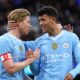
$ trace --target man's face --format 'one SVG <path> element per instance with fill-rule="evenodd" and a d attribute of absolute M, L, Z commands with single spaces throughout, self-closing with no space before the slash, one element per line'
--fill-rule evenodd
<path fill-rule="evenodd" d="M 21 35 L 27 35 L 31 28 L 30 17 L 28 16 L 26 16 L 24 20 L 20 22 L 19 23 L 19 30 Z"/>
<path fill-rule="evenodd" d="M 55 25 L 55 21 L 54 22 L 53 17 L 49 16 L 45 14 L 41 16 L 39 16 L 39 22 L 41 27 L 43 31 L 44 32 L 48 32 L 48 33 L 52 31 L 53 30 Z M 54 26 L 51 25 L 53 25 L 54 23 Z"/>

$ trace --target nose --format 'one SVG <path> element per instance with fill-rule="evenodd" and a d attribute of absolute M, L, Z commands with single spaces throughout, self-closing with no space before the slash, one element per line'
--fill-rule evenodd
<path fill-rule="evenodd" d="M 30 23 L 29 27 L 30 31 L 32 29 L 32 25 Z"/>

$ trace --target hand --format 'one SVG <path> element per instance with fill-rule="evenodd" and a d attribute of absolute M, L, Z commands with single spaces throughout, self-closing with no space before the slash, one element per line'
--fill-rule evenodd
<path fill-rule="evenodd" d="M 34 58 L 37 59 L 40 57 L 40 49 L 37 48 L 34 52 Z"/>
<path fill-rule="evenodd" d="M 73 25 L 72 27 L 69 23 L 68 25 L 64 25 L 63 28 L 68 31 L 73 32 Z"/>
<path fill-rule="evenodd" d="M 71 74 L 69 73 L 65 78 L 64 80 L 73 80 L 73 78 Z"/>
<path fill-rule="evenodd" d="M 33 53 L 31 49 L 29 49 L 26 54 L 26 59 L 30 59 L 33 63 L 34 60 L 39 58 L 40 54 L 40 50 L 38 49 L 36 49 Z"/>
<path fill-rule="evenodd" d="M 29 49 L 26 54 L 26 59 L 30 58 L 34 58 L 34 54 L 31 49 Z"/>
<path fill-rule="evenodd" d="M 13 21 L 8 21 L 9 30 L 15 29 L 18 25 L 17 22 Z"/>

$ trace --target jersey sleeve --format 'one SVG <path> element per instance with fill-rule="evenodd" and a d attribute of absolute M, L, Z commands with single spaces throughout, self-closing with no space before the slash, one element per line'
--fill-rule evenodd
<path fill-rule="evenodd" d="M 41 58 L 40 56 L 38 60 L 37 58 L 30 66 L 31 72 L 32 70 L 33 75 L 37 76 L 39 74 L 40 70 L 40 62 L 41 64 L 40 59 Z M 36 40 L 35 41 L 35 45 L 34 43 L 35 46 L 34 47 L 35 49 L 38 48 L 40 49 L 41 43 L 42 42 L 38 39 Z M 41 52 L 40 55 L 41 56 Z"/>
<path fill-rule="evenodd" d="M 76 60 L 77 64 L 77 65 L 72 71 L 68 72 L 71 73 L 74 79 L 76 76 L 76 75 L 80 73 L 80 43 L 79 39 L 75 34 L 75 37 L 73 39 L 73 54 Z"/>
<path fill-rule="evenodd" d="M 0 58 L 2 62 L 6 61 L 7 60 L 12 59 L 10 51 L 10 47 L 7 41 L 3 40 L 0 40 Z"/>
<path fill-rule="evenodd" d="M 34 61 L 30 66 L 31 72 L 32 70 L 33 75 L 37 75 L 39 73 L 40 65 L 40 59 L 38 59 Z M 24 42 L 24 44 L 27 51 L 30 47 L 33 51 L 37 48 L 39 48 L 39 41 L 37 40 L 33 41 L 28 41 Z"/>
<path fill-rule="evenodd" d="M 25 41 L 23 42 L 26 50 L 28 50 L 30 47 L 34 52 L 35 46 L 35 41 Z"/>

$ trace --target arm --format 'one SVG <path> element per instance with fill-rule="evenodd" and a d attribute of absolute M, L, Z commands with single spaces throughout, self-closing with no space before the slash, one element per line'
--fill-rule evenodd
<path fill-rule="evenodd" d="M 73 78 L 78 74 L 80 73 L 80 42 L 78 38 L 79 37 L 74 38 L 76 39 L 74 44 L 74 48 L 73 51 L 77 64 L 77 66 L 71 71 L 69 72 L 72 74 Z"/>
<path fill-rule="evenodd" d="M 11 49 L 8 43 L 4 42 L 0 42 L 2 45 L 0 45 L 0 51 L 1 55 L 0 56 L 2 63 L 4 67 L 8 73 L 13 73 L 18 71 L 24 68 L 28 65 L 32 63 L 38 56 L 39 54 L 39 50 L 35 50 L 34 55 L 34 57 L 31 57 L 25 60 L 26 61 L 18 62 L 14 63 L 16 62 L 14 62 L 11 54 L 9 49 Z M 4 46 L 6 45 L 8 45 L 9 46 Z M 7 55 L 7 53 L 8 53 L 8 54 Z M 5 45 L 4 45 L 4 44 L 5 44 Z"/>
<path fill-rule="evenodd" d="M 14 63 L 12 59 L 2 62 L 4 67 L 7 71 L 9 73 L 13 73 L 18 71 L 24 68 L 28 65 L 32 63 L 34 60 L 28 59 L 22 62 L 20 62 Z"/>
<path fill-rule="evenodd" d="M 37 59 L 30 65 L 30 68 L 31 70 L 34 75 L 38 75 L 40 70 L 40 59 L 41 58 Z M 39 46 L 36 41 L 25 41 L 24 44 L 26 49 L 32 48 L 30 49 L 35 50 L 36 47 L 39 48 L 38 46 Z"/>
<path fill-rule="evenodd" d="M 74 69 L 70 71 L 68 75 L 66 76 L 65 80 L 69 80 L 67 79 L 72 80 L 74 79 L 72 78 L 75 78 L 78 73 L 79 75 L 80 71 L 80 44 L 79 40 L 77 36 L 76 35 L 74 39 L 73 37 L 73 51 L 77 64 L 77 65 Z"/>

